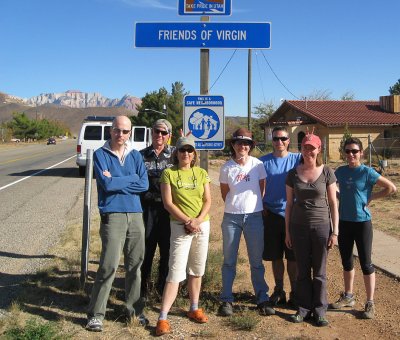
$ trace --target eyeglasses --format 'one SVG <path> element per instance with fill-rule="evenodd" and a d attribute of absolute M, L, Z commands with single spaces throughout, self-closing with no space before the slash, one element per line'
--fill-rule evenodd
<path fill-rule="evenodd" d="M 156 135 L 161 133 L 163 137 L 164 136 L 165 136 L 169 134 L 169 132 L 164 130 L 153 129 L 153 130 Z"/>
<path fill-rule="evenodd" d="M 187 148 L 183 147 L 181 148 L 180 148 L 177 150 L 181 153 L 186 153 L 184 152 L 192 153 L 194 152 L 194 148 L 192 147 Z"/>
<path fill-rule="evenodd" d="M 287 141 L 289 138 L 290 137 L 273 137 L 273 141 L 276 142 L 280 141 L 279 140 L 283 142 Z"/>
<path fill-rule="evenodd" d="M 347 154 L 351 154 L 350 153 L 354 155 L 361 151 L 362 150 L 356 149 L 345 149 L 345 153 Z"/>
<path fill-rule="evenodd" d="M 112 129 L 114 133 L 119 134 L 121 133 L 126 135 L 127 134 L 128 134 L 132 131 L 130 130 L 125 130 L 114 127 Z"/>

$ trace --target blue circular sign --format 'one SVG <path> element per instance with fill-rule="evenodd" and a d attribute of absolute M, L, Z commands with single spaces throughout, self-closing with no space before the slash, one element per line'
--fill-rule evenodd
<path fill-rule="evenodd" d="M 192 113 L 189 118 L 188 123 L 188 127 L 194 137 L 201 139 L 209 139 L 213 137 L 218 131 L 220 127 L 220 120 L 218 116 L 215 112 L 210 109 L 206 108 L 200 108 Z"/>

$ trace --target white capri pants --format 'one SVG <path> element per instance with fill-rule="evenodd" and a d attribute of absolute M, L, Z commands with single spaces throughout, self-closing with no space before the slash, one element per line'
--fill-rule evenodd
<path fill-rule="evenodd" d="M 171 229 L 169 261 L 169 272 L 166 281 L 169 282 L 179 283 L 186 279 L 186 273 L 193 276 L 202 276 L 204 275 L 208 249 L 210 228 L 210 221 L 205 221 L 200 224 L 201 232 L 198 233 L 186 234 L 183 222 L 171 221 L 170 223 Z"/>

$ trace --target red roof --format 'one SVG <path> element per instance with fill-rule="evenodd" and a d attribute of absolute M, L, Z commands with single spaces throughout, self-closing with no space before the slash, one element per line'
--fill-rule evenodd
<path fill-rule="evenodd" d="M 290 108 L 298 111 L 326 126 L 343 126 L 346 122 L 349 126 L 382 125 L 395 125 L 400 124 L 400 114 L 387 112 L 383 111 L 380 106 L 378 101 L 344 101 L 322 100 L 311 100 L 307 101 L 301 100 L 289 100 L 283 102 L 270 119 L 271 121 L 275 115 L 284 113 L 290 109 Z"/>

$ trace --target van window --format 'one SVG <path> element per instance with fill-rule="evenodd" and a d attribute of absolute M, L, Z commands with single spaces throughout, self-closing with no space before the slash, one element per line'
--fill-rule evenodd
<path fill-rule="evenodd" d="M 87 125 L 89 126 L 86 126 L 84 134 L 84 140 L 101 140 L 102 134 L 102 127 L 100 126 L 93 126 Z"/>
<path fill-rule="evenodd" d="M 140 142 L 145 141 L 145 128 L 135 128 L 134 138 L 134 142 Z"/>
<path fill-rule="evenodd" d="M 111 128 L 113 127 L 109 126 L 105 126 L 104 129 L 104 140 L 108 140 L 111 139 Z"/>

